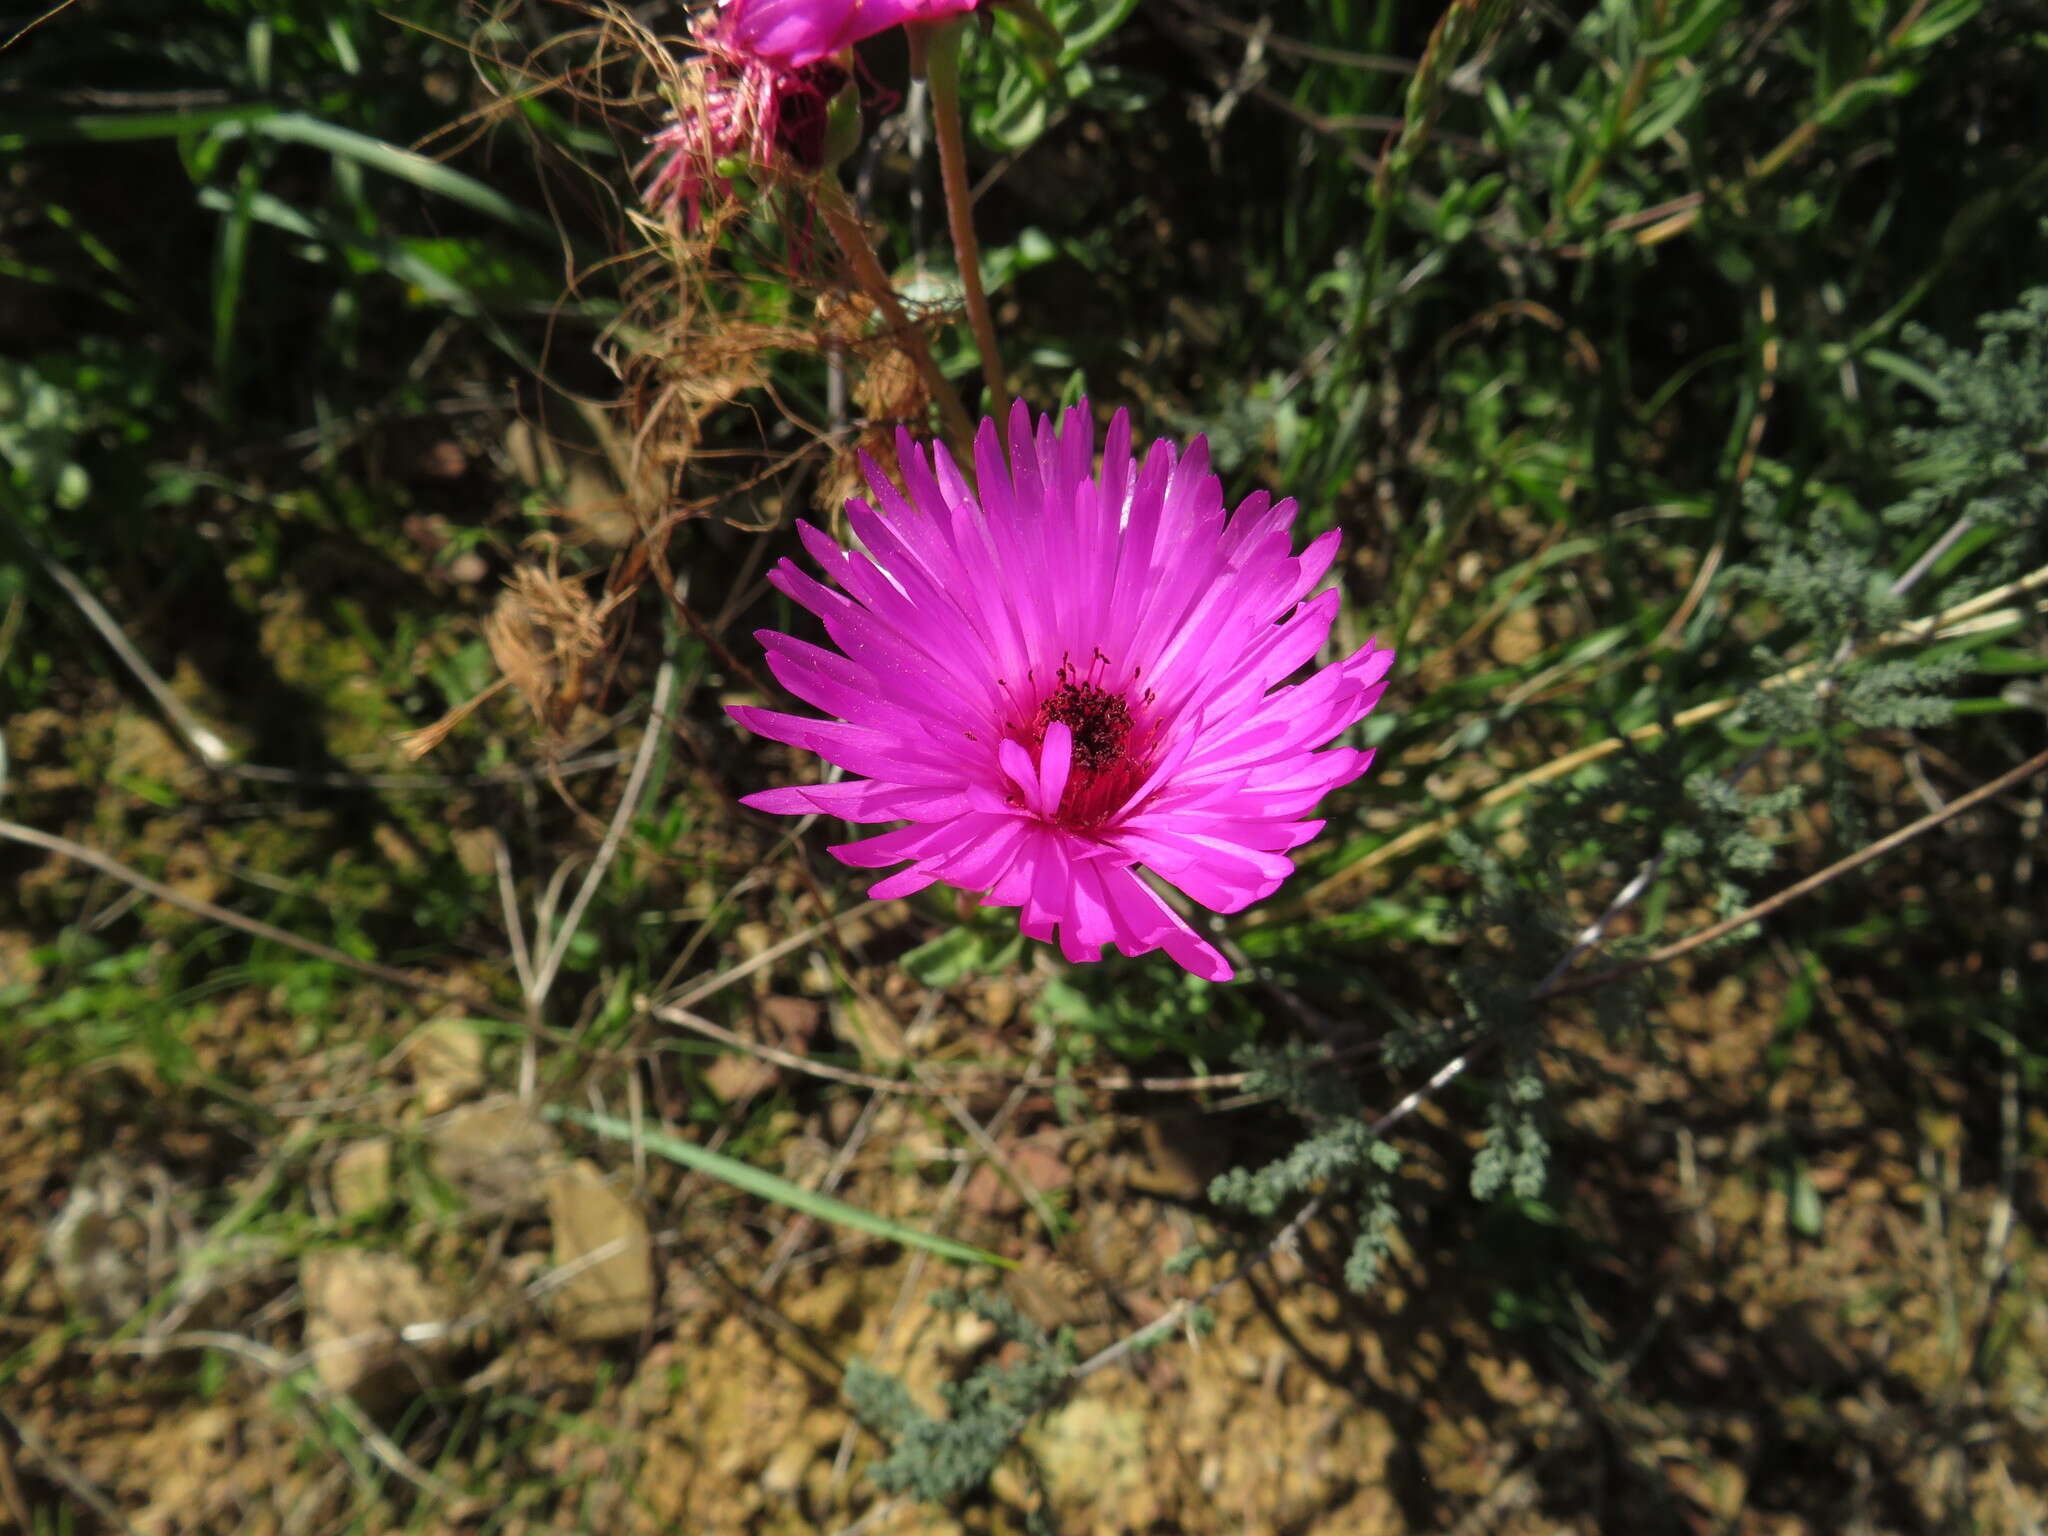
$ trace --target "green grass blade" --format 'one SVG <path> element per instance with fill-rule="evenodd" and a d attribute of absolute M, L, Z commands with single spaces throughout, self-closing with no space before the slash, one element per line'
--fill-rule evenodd
<path fill-rule="evenodd" d="M 225 411 L 236 395 L 235 343 L 237 322 L 241 312 L 249 238 L 254 221 L 250 205 L 257 192 L 257 173 L 253 161 L 242 165 L 231 205 L 219 229 L 215 254 L 213 296 L 213 366 L 217 407 Z"/>
<path fill-rule="evenodd" d="M 637 1140 L 644 1148 L 761 1198 L 832 1224 L 848 1227 L 960 1263 L 1012 1267 L 1009 1260 L 969 1245 L 904 1225 L 803 1187 L 737 1160 L 655 1130 L 640 1129 Z M 543 1112 L 546 1118 L 575 1124 L 611 1140 L 634 1141 L 636 1128 L 621 1118 L 574 1109 L 549 1106 Z"/>
<path fill-rule="evenodd" d="M 79 141 L 109 143 L 176 137 L 212 130 L 224 135 L 251 133 L 277 141 L 303 143 L 346 158 L 544 238 L 554 239 L 557 234 L 548 221 L 477 179 L 430 158 L 363 133 L 298 112 L 282 111 L 273 105 L 254 103 L 199 110 L 76 115 L 39 121 L 0 123 L 0 153 L 16 153 L 39 143 Z"/>
<path fill-rule="evenodd" d="M 280 108 L 266 103 L 247 103 L 214 108 L 72 115 L 64 117 L 0 123 L 0 153 L 17 153 L 36 144 L 60 142 L 114 143 L 178 137 L 226 125 L 243 125 L 279 115 Z"/>
<path fill-rule="evenodd" d="M 548 221 L 477 179 L 430 158 L 363 133 L 299 113 L 282 113 L 248 120 L 242 129 L 269 138 L 322 148 L 516 227 L 551 240 L 556 233 Z"/>

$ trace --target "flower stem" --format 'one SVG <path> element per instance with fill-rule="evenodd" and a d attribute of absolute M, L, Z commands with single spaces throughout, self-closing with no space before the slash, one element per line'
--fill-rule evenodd
<path fill-rule="evenodd" d="M 922 42 L 926 62 L 938 152 L 949 223 L 970 324 L 973 331 L 987 389 L 989 413 L 1003 431 L 1008 415 L 1010 401 L 993 319 L 982 278 L 978 240 L 975 231 L 960 106 L 958 59 L 964 24 L 954 21 L 941 25 L 911 27 L 914 52 Z"/>
<path fill-rule="evenodd" d="M 956 454 L 963 463 L 972 463 L 973 425 L 957 392 L 939 369 L 930 352 L 924 333 L 910 322 L 852 204 L 836 177 L 828 171 L 816 181 L 816 204 L 830 232 L 851 266 L 856 283 L 877 307 L 893 339 L 912 364 L 939 409 Z"/>

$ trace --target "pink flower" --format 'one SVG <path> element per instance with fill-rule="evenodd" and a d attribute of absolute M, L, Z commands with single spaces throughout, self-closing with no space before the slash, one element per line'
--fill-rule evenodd
<path fill-rule="evenodd" d="M 1252 494 L 1228 518 L 1200 436 L 1182 454 L 1160 440 L 1137 462 L 1125 413 L 1112 421 L 1099 471 L 1092 471 L 1093 424 L 1085 404 L 1036 425 L 1020 402 L 1012 414 L 1008 464 L 989 420 L 975 442 L 976 496 L 942 447 L 930 456 L 900 434 L 904 492 L 866 462 L 876 506 L 853 500 L 847 514 L 867 553 L 850 552 L 803 523 L 802 542 L 839 588 L 818 583 L 785 559 L 771 577 L 778 589 L 819 616 L 837 651 L 767 630 L 759 633 L 774 675 L 796 696 L 838 718 L 824 721 L 745 706 L 730 711 L 749 730 L 812 752 L 857 778 L 750 794 L 743 803 L 768 812 L 909 825 L 830 850 L 859 868 L 911 862 L 869 889 L 873 897 L 902 897 L 937 882 L 984 894 L 983 906 L 1019 906 L 1025 934 L 1059 942 L 1070 961 L 1094 961 L 1108 942 L 1129 956 L 1160 949 L 1194 974 L 1225 981 L 1232 969 L 1139 875 L 1142 867 L 1210 909 L 1232 913 L 1272 893 L 1294 869 L 1286 855 L 1322 830 L 1306 812 L 1368 767 L 1371 752 L 1325 746 L 1375 707 L 1394 653 L 1373 643 L 1295 683 L 1285 681 L 1323 649 L 1340 603 L 1335 589 L 1313 595 L 1339 544 L 1334 530 L 1292 553 L 1293 501 Z"/>
<path fill-rule="evenodd" d="M 728 196 L 732 188 L 724 169 L 737 161 L 765 171 L 784 165 L 813 172 L 822 166 L 829 106 L 850 79 L 846 52 L 853 44 L 906 21 L 937 20 L 972 10 L 978 0 L 730 0 L 692 28 L 700 52 L 685 65 L 684 98 L 672 120 L 649 138 L 649 152 L 635 169 L 636 178 L 654 170 L 641 195 L 652 208 L 684 211 L 692 228 L 699 222 L 705 195 Z"/>
<path fill-rule="evenodd" d="M 711 35 L 733 57 L 759 59 L 793 69 L 832 56 L 893 26 L 914 21 L 934 21 L 972 11 L 979 0 L 728 0 L 719 7 Z"/>

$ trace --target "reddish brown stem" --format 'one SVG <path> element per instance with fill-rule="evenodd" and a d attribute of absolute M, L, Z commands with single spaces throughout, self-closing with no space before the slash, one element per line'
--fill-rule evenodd
<path fill-rule="evenodd" d="M 923 332 L 911 323 L 848 197 L 830 173 L 817 180 L 817 205 L 825 223 L 847 259 L 859 288 L 875 303 L 890 334 L 912 364 L 938 408 L 955 451 L 963 463 L 971 462 L 973 423 L 958 395 L 933 360 Z"/>

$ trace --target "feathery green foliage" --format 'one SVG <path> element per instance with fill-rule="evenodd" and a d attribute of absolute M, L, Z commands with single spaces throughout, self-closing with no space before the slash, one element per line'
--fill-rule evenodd
<path fill-rule="evenodd" d="M 1990 532 L 1985 558 L 1971 563 L 1972 578 L 1983 583 L 2033 568 L 2048 558 L 2048 287 L 2023 291 L 2015 307 L 1993 311 L 1976 322 L 1984 338 L 1975 352 L 1962 351 L 1920 326 L 1905 327 L 1902 340 L 1932 376 L 1934 421 L 1901 426 L 1896 439 L 1908 459 L 1903 476 L 1920 482 L 1909 496 L 1885 510 L 1886 520 L 1913 533 L 1924 533 L 1947 521 Z"/>
<path fill-rule="evenodd" d="M 940 1387 L 946 1414 L 935 1418 L 918 1407 L 901 1381 L 858 1360 L 849 1364 L 841 1388 L 855 1415 L 891 1443 L 888 1456 L 869 1469 L 872 1480 L 885 1491 L 907 1493 L 944 1505 L 978 1492 L 1032 1418 L 1062 1395 L 1077 1355 L 1071 1331 L 1063 1328 L 1050 1337 L 999 1292 L 939 1292 L 931 1304 L 943 1312 L 968 1312 L 995 1326 L 1001 1337 L 1023 1347 L 1022 1357 L 1011 1364 L 990 1360 L 959 1382 Z"/>

